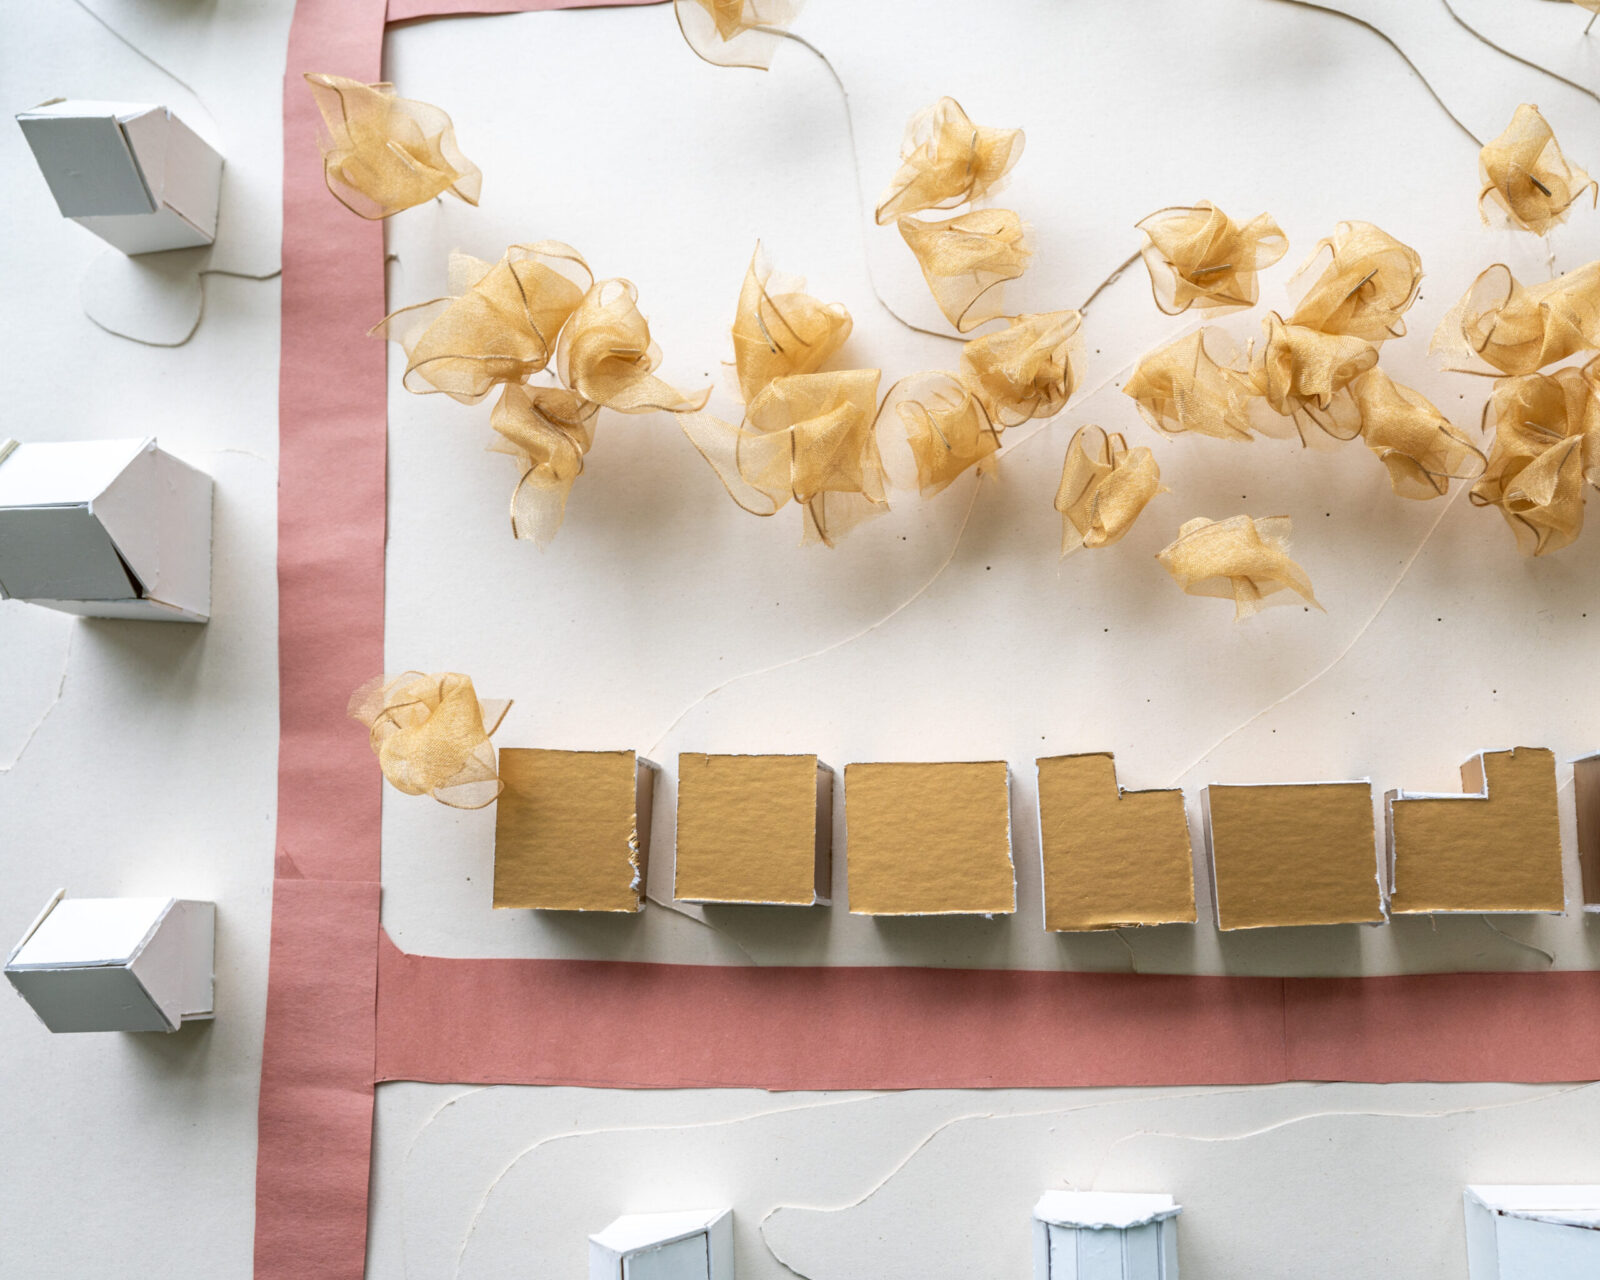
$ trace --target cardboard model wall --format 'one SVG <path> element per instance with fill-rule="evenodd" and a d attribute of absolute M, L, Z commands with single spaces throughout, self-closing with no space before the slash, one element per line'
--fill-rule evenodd
<path fill-rule="evenodd" d="M 16 118 L 61 212 L 128 255 L 207 245 L 215 239 L 223 158 L 165 107 L 145 104 L 57 99 L 20 114 Z"/>
<path fill-rule="evenodd" d="M 209 618 L 213 484 L 209 477 L 159 449 L 151 438 L 117 440 L 19 444 L 0 441 L 0 595 L 82 615 L 164 621 L 203 622 Z"/>
<path fill-rule="evenodd" d="M 1034 1206 L 1034 1280 L 1177 1280 L 1177 1216 L 1182 1210 L 1168 1194 L 1049 1191 Z"/>
<path fill-rule="evenodd" d="M 689 902 L 775 904 L 809 906 L 830 901 L 833 772 L 813 755 L 713 755 L 682 752 L 679 757 L 674 897 Z"/>
<path fill-rule="evenodd" d="M 158 898 L 67 899 L 58 891 L 8 957 L 5 968 L 7 978 L 51 1032 L 134 1031 L 175 1031 L 186 1021 L 213 1018 L 214 903 Z"/>
<path fill-rule="evenodd" d="M 1391 791 L 1386 796 L 1391 909 L 1396 915 L 1458 912 L 1559 913 L 1564 909 L 1561 841 L 1554 755 L 1549 749 L 1520 747 L 1511 750 L 1477 754 L 1460 767 L 1465 796 Z"/>
<path fill-rule="evenodd" d="M 850 912 L 871 915 L 1009 914 L 1015 911 L 1016 894 L 1010 835 L 1009 768 L 1005 762 L 962 763 L 852 763 L 845 768 L 846 864 Z"/>
<path fill-rule="evenodd" d="M 1600 1275 L 1600 1185 L 1539 1186 L 1521 1185 L 1495 1186 L 1467 1186 L 1464 1192 L 1469 1280 L 1591 1280 Z"/>
<path fill-rule="evenodd" d="M 727 1210 L 690 1210 L 679 1212 L 627 1215 L 614 1221 L 602 1231 L 590 1236 L 589 1280 L 734 1280 L 731 1212 Z"/>
<path fill-rule="evenodd" d="M 1584 757 L 1574 761 L 1574 788 L 1577 814 L 1576 825 L 1577 841 L 1582 881 L 1583 902 L 1586 910 L 1600 910 L 1600 754 Z"/>
<path fill-rule="evenodd" d="M 1361 781 L 1296 784 L 1212 785 L 1201 791 L 1218 929 L 1381 922 L 1385 919 L 1370 782 Z"/>
<path fill-rule="evenodd" d="M 1123 791 L 1119 786 L 1114 758 L 1109 752 L 1041 758 L 1037 762 L 1044 924 L 1047 931 L 1099 930 L 1124 926 L 1195 922 L 1196 914 L 1192 851 L 1182 790 Z"/>
<path fill-rule="evenodd" d="M 590 752 L 501 747 L 498 770 L 504 788 L 497 802 L 493 906 L 499 908 L 616 912 L 636 912 L 643 909 L 656 766 L 630 750 Z"/>

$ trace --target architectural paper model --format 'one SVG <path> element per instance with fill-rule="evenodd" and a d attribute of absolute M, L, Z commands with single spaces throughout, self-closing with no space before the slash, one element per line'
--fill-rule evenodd
<path fill-rule="evenodd" d="M 588 752 L 504 747 L 499 754 L 499 773 L 504 788 L 497 802 L 494 889 L 494 907 L 635 913 L 643 908 L 655 766 L 631 750 Z"/>
<path fill-rule="evenodd" d="M 16 116 L 63 216 L 70 218 L 128 255 L 208 245 L 215 239 L 223 158 L 164 106 L 81 100 L 52 100 Z"/>
<path fill-rule="evenodd" d="M 1196 921 L 1192 852 L 1182 790 L 1123 791 L 1118 785 L 1114 758 L 1109 752 L 1044 758 L 1037 761 L 1045 930 L 1085 930 Z"/>
<path fill-rule="evenodd" d="M 1389 791 L 1386 796 L 1391 907 L 1395 914 L 1423 914 L 1435 912 L 1561 912 L 1564 907 L 1561 843 L 1554 755 L 1549 749 L 1520 747 L 1507 751 L 1478 754 L 1461 766 L 1464 796 Z"/>
<path fill-rule="evenodd" d="M 51 443 L 0 442 L 0 598 L 10 597 L 82 615 L 180 622 L 206 622 L 209 616 L 213 485 L 210 477 L 157 448 L 151 438 Z"/>
<path fill-rule="evenodd" d="M 1096 1192 L 1048 1191 L 1034 1206 L 1034 1280 L 1178 1280 L 1176 1219 L 1181 1210 L 1170 1195 Z"/>
<path fill-rule="evenodd" d="M 1600 1185 L 1477 1185 L 1464 1188 L 1469 1280 L 1590 1280 L 1600 1274 Z"/>
<path fill-rule="evenodd" d="M 590 1236 L 589 1280 L 734 1280 L 731 1211 L 718 1209 L 629 1215 L 617 1219 L 602 1231 Z"/>
<path fill-rule="evenodd" d="M 833 773 L 813 755 L 713 755 L 682 752 L 679 757 L 675 880 L 674 897 L 682 901 L 811 905 L 830 901 Z"/>
<path fill-rule="evenodd" d="M 1362 781 L 1263 785 L 1210 785 L 1201 792 L 1219 930 L 1277 926 L 1384 922 L 1385 914 L 1379 874 L 1371 784 Z"/>
<path fill-rule="evenodd" d="M 1015 876 L 1011 850 L 1009 804 L 1009 767 L 1004 761 L 973 763 L 853 763 L 845 768 L 845 800 L 849 910 L 855 914 L 882 915 L 1007 914 L 1015 911 Z"/>
<path fill-rule="evenodd" d="M 59 891 L 6 959 L 6 976 L 51 1032 L 132 1031 L 176 1031 L 185 1021 L 212 1019 L 215 906 L 210 902 L 157 898 L 66 899 Z"/>

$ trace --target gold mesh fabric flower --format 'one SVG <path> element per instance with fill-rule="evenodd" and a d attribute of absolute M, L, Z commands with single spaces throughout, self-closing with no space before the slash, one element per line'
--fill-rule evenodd
<path fill-rule="evenodd" d="M 1600 349 L 1600 259 L 1553 280 L 1532 286 L 1522 286 L 1504 264 L 1495 264 L 1484 271 L 1440 323 L 1429 349 L 1445 356 L 1448 368 L 1463 372 L 1491 372 L 1510 375 L 1530 374 L 1578 352 Z"/>
<path fill-rule="evenodd" d="M 1534 104 L 1519 104 L 1507 129 L 1480 151 L 1480 174 L 1483 184 L 1479 199 L 1480 215 L 1486 199 L 1498 205 L 1513 225 L 1541 235 L 1566 219 L 1570 207 L 1586 192 L 1593 202 L 1600 188 L 1585 172 L 1567 161 L 1548 123 Z"/>
<path fill-rule="evenodd" d="M 490 449 L 511 455 L 523 469 L 511 499 L 510 510 L 514 538 L 531 540 L 540 545 L 548 543 L 560 527 L 570 492 L 584 465 L 584 459 L 593 443 L 594 422 L 600 407 L 561 387 L 531 387 L 516 383 L 506 385 L 491 414 L 491 425 L 501 438 Z"/>
<path fill-rule="evenodd" d="M 998 428 L 1007 428 L 1035 418 L 1048 418 L 1061 411 L 1076 388 L 1076 377 L 1072 362 L 1072 347 L 1081 326 L 1081 315 L 1076 309 L 1018 316 L 1005 328 L 964 343 L 960 363 L 960 379 L 977 398 L 991 422 Z"/>
<path fill-rule="evenodd" d="M 1424 501 L 1447 494 L 1451 480 L 1473 479 L 1483 474 L 1486 456 L 1429 401 L 1416 390 L 1394 382 L 1383 370 L 1374 367 L 1356 378 L 1350 387 L 1359 413 L 1361 438 L 1387 469 L 1393 492 L 1400 497 Z"/>
<path fill-rule="evenodd" d="M 975 125 L 954 98 L 946 97 L 917 113 L 908 124 L 901 151 L 902 163 L 876 208 L 875 217 L 881 226 L 903 215 L 930 209 L 946 209 L 983 198 L 1017 162 L 1025 144 L 1022 130 L 988 128 Z"/>
<path fill-rule="evenodd" d="M 426 674 L 410 671 L 401 674 L 378 676 L 357 689 L 350 699 L 348 714 L 369 727 L 369 741 L 387 781 L 407 795 L 428 795 L 454 808 L 477 809 L 492 803 L 502 789 L 497 772 L 497 757 L 489 736 L 496 730 L 512 703 L 479 701 L 470 678 L 458 673 Z"/>
<path fill-rule="evenodd" d="M 1157 430 L 1170 435 L 1192 432 L 1219 439 L 1246 441 L 1254 437 L 1247 411 L 1248 401 L 1259 394 L 1248 374 L 1229 363 L 1219 363 L 1207 349 L 1207 341 L 1215 341 L 1216 330 L 1204 328 L 1146 354 L 1123 386 L 1122 392 L 1135 400 L 1143 417 Z"/>
<path fill-rule="evenodd" d="M 896 227 L 915 257 L 938 306 L 958 332 L 965 333 L 1003 314 L 1003 284 L 1024 274 L 1031 253 L 1020 217 L 1011 210 L 981 208 L 938 223 L 901 216 Z"/>
<path fill-rule="evenodd" d="M 793 500 L 805 509 L 802 542 L 830 545 L 861 520 L 887 510 L 885 477 L 875 433 L 879 369 L 794 374 L 771 380 L 749 406 L 745 423 L 735 426 L 705 412 L 682 413 L 678 421 L 689 438 L 714 469 L 737 504 L 754 514 L 770 516 Z"/>
<path fill-rule="evenodd" d="M 1236 621 L 1249 617 L 1270 605 L 1294 602 L 1281 593 L 1287 590 L 1320 610 L 1307 574 L 1288 555 L 1291 520 L 1285 516 L 1255 518 L 1239 514 L 1219 521 L 1196 517 L 1181 526 L 1178 538 L 1156 555 L 1159 562 L 1187 594 L 1234 600 Z"/>
<path fill-rule="evenodd" d="M 976 397 L 956 377 L 943 371 L 913 375 L 892 387 L 879 416 L 892 404 L 904 428 L 917 470 L 919 489 L 923 497 L 934 496 L 975 465 L 981 474 L 988 469 L 1000 446 L 1000 431 L 990 421 Z"/>
<path fill-rule="evenodd" d="M 1301 324 L 1286 323 L 1274 311 L 1263 320 L 1266 338 L 1250 376 L 1272 410 L 1293 420 L 1306 444 L 1317 438 L 1308 431 L 1312 426 L 1337 440 L 1353 439 L 1359 428 L 1352 399 L 1346 390 L 1355 378 L 1378 363 L 1378 349 L 1364 338 L 1318 330 Z"/>
<path fill-rule="evenodd" d="M 1538 556 L 1562 549 L 1577 540 L 1583 526 L 1585 483 L 1600 480 L 1600 359 L 1581 369 L 1566 367 L 1551 375 L 1535 373 L 1500 380 L 1484 413 L 1494 424 L 1495 434 L 1484 475 L 1471 489 L 1470 498 L 1475 505 L 1497 507 L 1509 524 L 1524 555 Z"/>
<path fill-rule="evenodd" d="M 496 384 L 522 382 L 546 367 L 556 350 L 557 336 L 582 301 L 593 280 L 586 263 L 575 249 L 557 241 L 511 246 L 498 263 L 491 264 L 461 253 L 450 255 L 450 296 L 395 311 L 372 330 L 401 344 L 408 361 L 402 384 L 414 393 L 440 392 L 469 405 L 483 399 Z"/>
<path fill-rule="evenodd" d="M 767 69 L 778 44 L 802 7 L 801 0 L 674 0 L 674 7 L 680 29 L 691 49 L 705 61 L 722 66 Z"/>
<path fill-rule="evenodd" d="M 1361 338 L 1374 343 L 1405 335 L 1403 316 L 1416 297 L 1422 276 L 1421 258 L 1413 249 L 1368 222 L 1340 222 L 1335 234 L 1321 241 L 1296 274 L 1300 275 L 1327 254 L 1328 262 L 1290 316 L 1289 323 L 1326 333 Z"/>
<path fill-rule="evenodd" d="M 325 125 L 319 137 L 328 189 L 340 202 L 364 219 L 379 220 L 447 193 L 476 206 L 481 188 L 481 171 L 458 150 L 450 117 L 436 106 L 395 96 L 391 84 L 366 84 L 339 76 L 311 73 L 305 75 Z"/>
<path fill-rule="evenodd" d="M 709 388 L 697 395 L 686 395 L 652 374 L 662 360 L 659 347 L 651 340 L 648 324 L 637 306 L 637 290 L 631 281 L 619 278 L 602 281 L 590 287 L 560 333 L 557 361 L 561 383 L 585 400 L 629 415 L 661 411 L 678 413 L 699 410 L 709 398 Z"/>
<path fill-rule="evenodd" d="M 1160 470 L 1150 449 L 1143 446 L 1129 449 L 1122 434 L 1106 432 L 1098 426 L 1083 426 L 1071 437 L 1053 506 L 1063 516 L 1062 556 L 1083 548 L 1102 548 L 1115 544 L 1127 533 L 1152 498 L 1167 490 L 1160 482 Z"/>
<path fill-rule="evenodd" d="M 844 344 L 852 329 L 852 319 L 842 303 L 824 304 L 804 291 L 804 280 L 776 277 L 764 260 L 758 245 L 743 282 L 732 329 L 735 368 L 742 399 L 749 404 L 765 385 L 777 377 L 814 372 Z"/>
<path fill-rule="evenodd" d="M 1150 275 L 1153 295 L 1160 311 L 1173 316 L 1191 308 L 1239 309 L 1254 305 L 1258 298 L 1257 272 L 1279 261 L 1288 248 L 1287 238 L 1272 218 L 1264 213 L 1242 226 L 1205 200 L 1192 207 L 1173 207 L 1158 211 L 1136 224 L 1148 239 L 1141 253 Z"/>

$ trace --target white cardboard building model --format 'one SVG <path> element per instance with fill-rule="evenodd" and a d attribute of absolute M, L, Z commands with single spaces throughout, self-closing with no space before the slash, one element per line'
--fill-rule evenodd
<path fill-rule="evenodd" d="M 210 477 L 162 451 L 149 439 L 20 444 L 0 440 L 0 595 L 83 615 L 203 623 L 209 618 L 213 484 Z"/>
<path fill-rule="evenodd" d="M 223 158 L 164 106 L 57 98 L 16 116 L 61 212 L 128 255 L 208 245 L 215 239 Z"/>
<path fill-rule="evenodd" d="M 59 891 L 6 959 L 6 976 L 51 1032 L 128 1031 L 177 1031 L 185 1021 L 213 1018 L 214 903 L 166 898 L 67 899 Z"/>
<path fill-rule="evenodd" d="M 1182 1208 L 1167 1194 L 1046 1191 L 1034 1207 L 1034 1280 L 1178 1280 L 1176 1219 Z"/>
<path fill-rule="evenodd" d="M 589 1280 L 734 1280 L 731 1210 L 713 1209 L 627 1215 L 616 1219 L 602 1231 L 590 1236 Z"/>
<path fill-rule="evenodd" d="M 1600 1185 L 1477 1185 L 1464 1188 L 1469 1280 L 1591 1280 L 1600 1274 Z"/>

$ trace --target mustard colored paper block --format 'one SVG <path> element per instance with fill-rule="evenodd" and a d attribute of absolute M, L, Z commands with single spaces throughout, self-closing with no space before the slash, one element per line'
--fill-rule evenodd
<path fill-rule="evenodd" d="M 504 789 L 497 802 L 493 906 L 501 908 L 619 912 L 643 910 L 655 765 L 630 750 L 591 752 L 502 747 L 499 753 L 499 770 Z"/>
<path fill-rule="evenodd" d="M 1439 912 L 1562 912 L 1564 905 L 1561 846 L 1554 754 L 1548 749 L 1520 747 L 1507 751 L 1478 754 L 1461 766 L 1464 796 L 1393 792 L 1387 794 L 1391 906 L 1395 914 L 1425 914 Z"/>
<path fill-rule="evenodd" d="M 1261 927 L 1382 922 L 1385 918 L 1379 877 L 1371 784 L 1365 781 L 1298 784 L 1212 785 L 1202 791 L 1219 929 L 1226 931 Z"/>
<path fill-rule="evenodd" d="M 1123 791 L 1118 785 L 1114 758 L 1109 752 L 1041 758 L 1037 760 L 1045 930 L 1076 931 L 1196 921 L 1196 909 L 1191 845 L 1182 790 Z"/>
<path fill-rule="evenodd" d="M 829 901 L 831 889 L 832 772 L 813 755 L 714 755 L 683 753 L 679 756 L 676 857 L 674 897 L 680 901 L 799 905 L 808 906 Z"/>
<path fill-rule="evenodd" d="M 1015 876 L 1010 843 L 1009 770 L 1005 762 L 973 763 L 854 763 L 845 770 L 848 887 L 851 913 L 873 915 L 1008 914 L 1015 911 Z"/>

